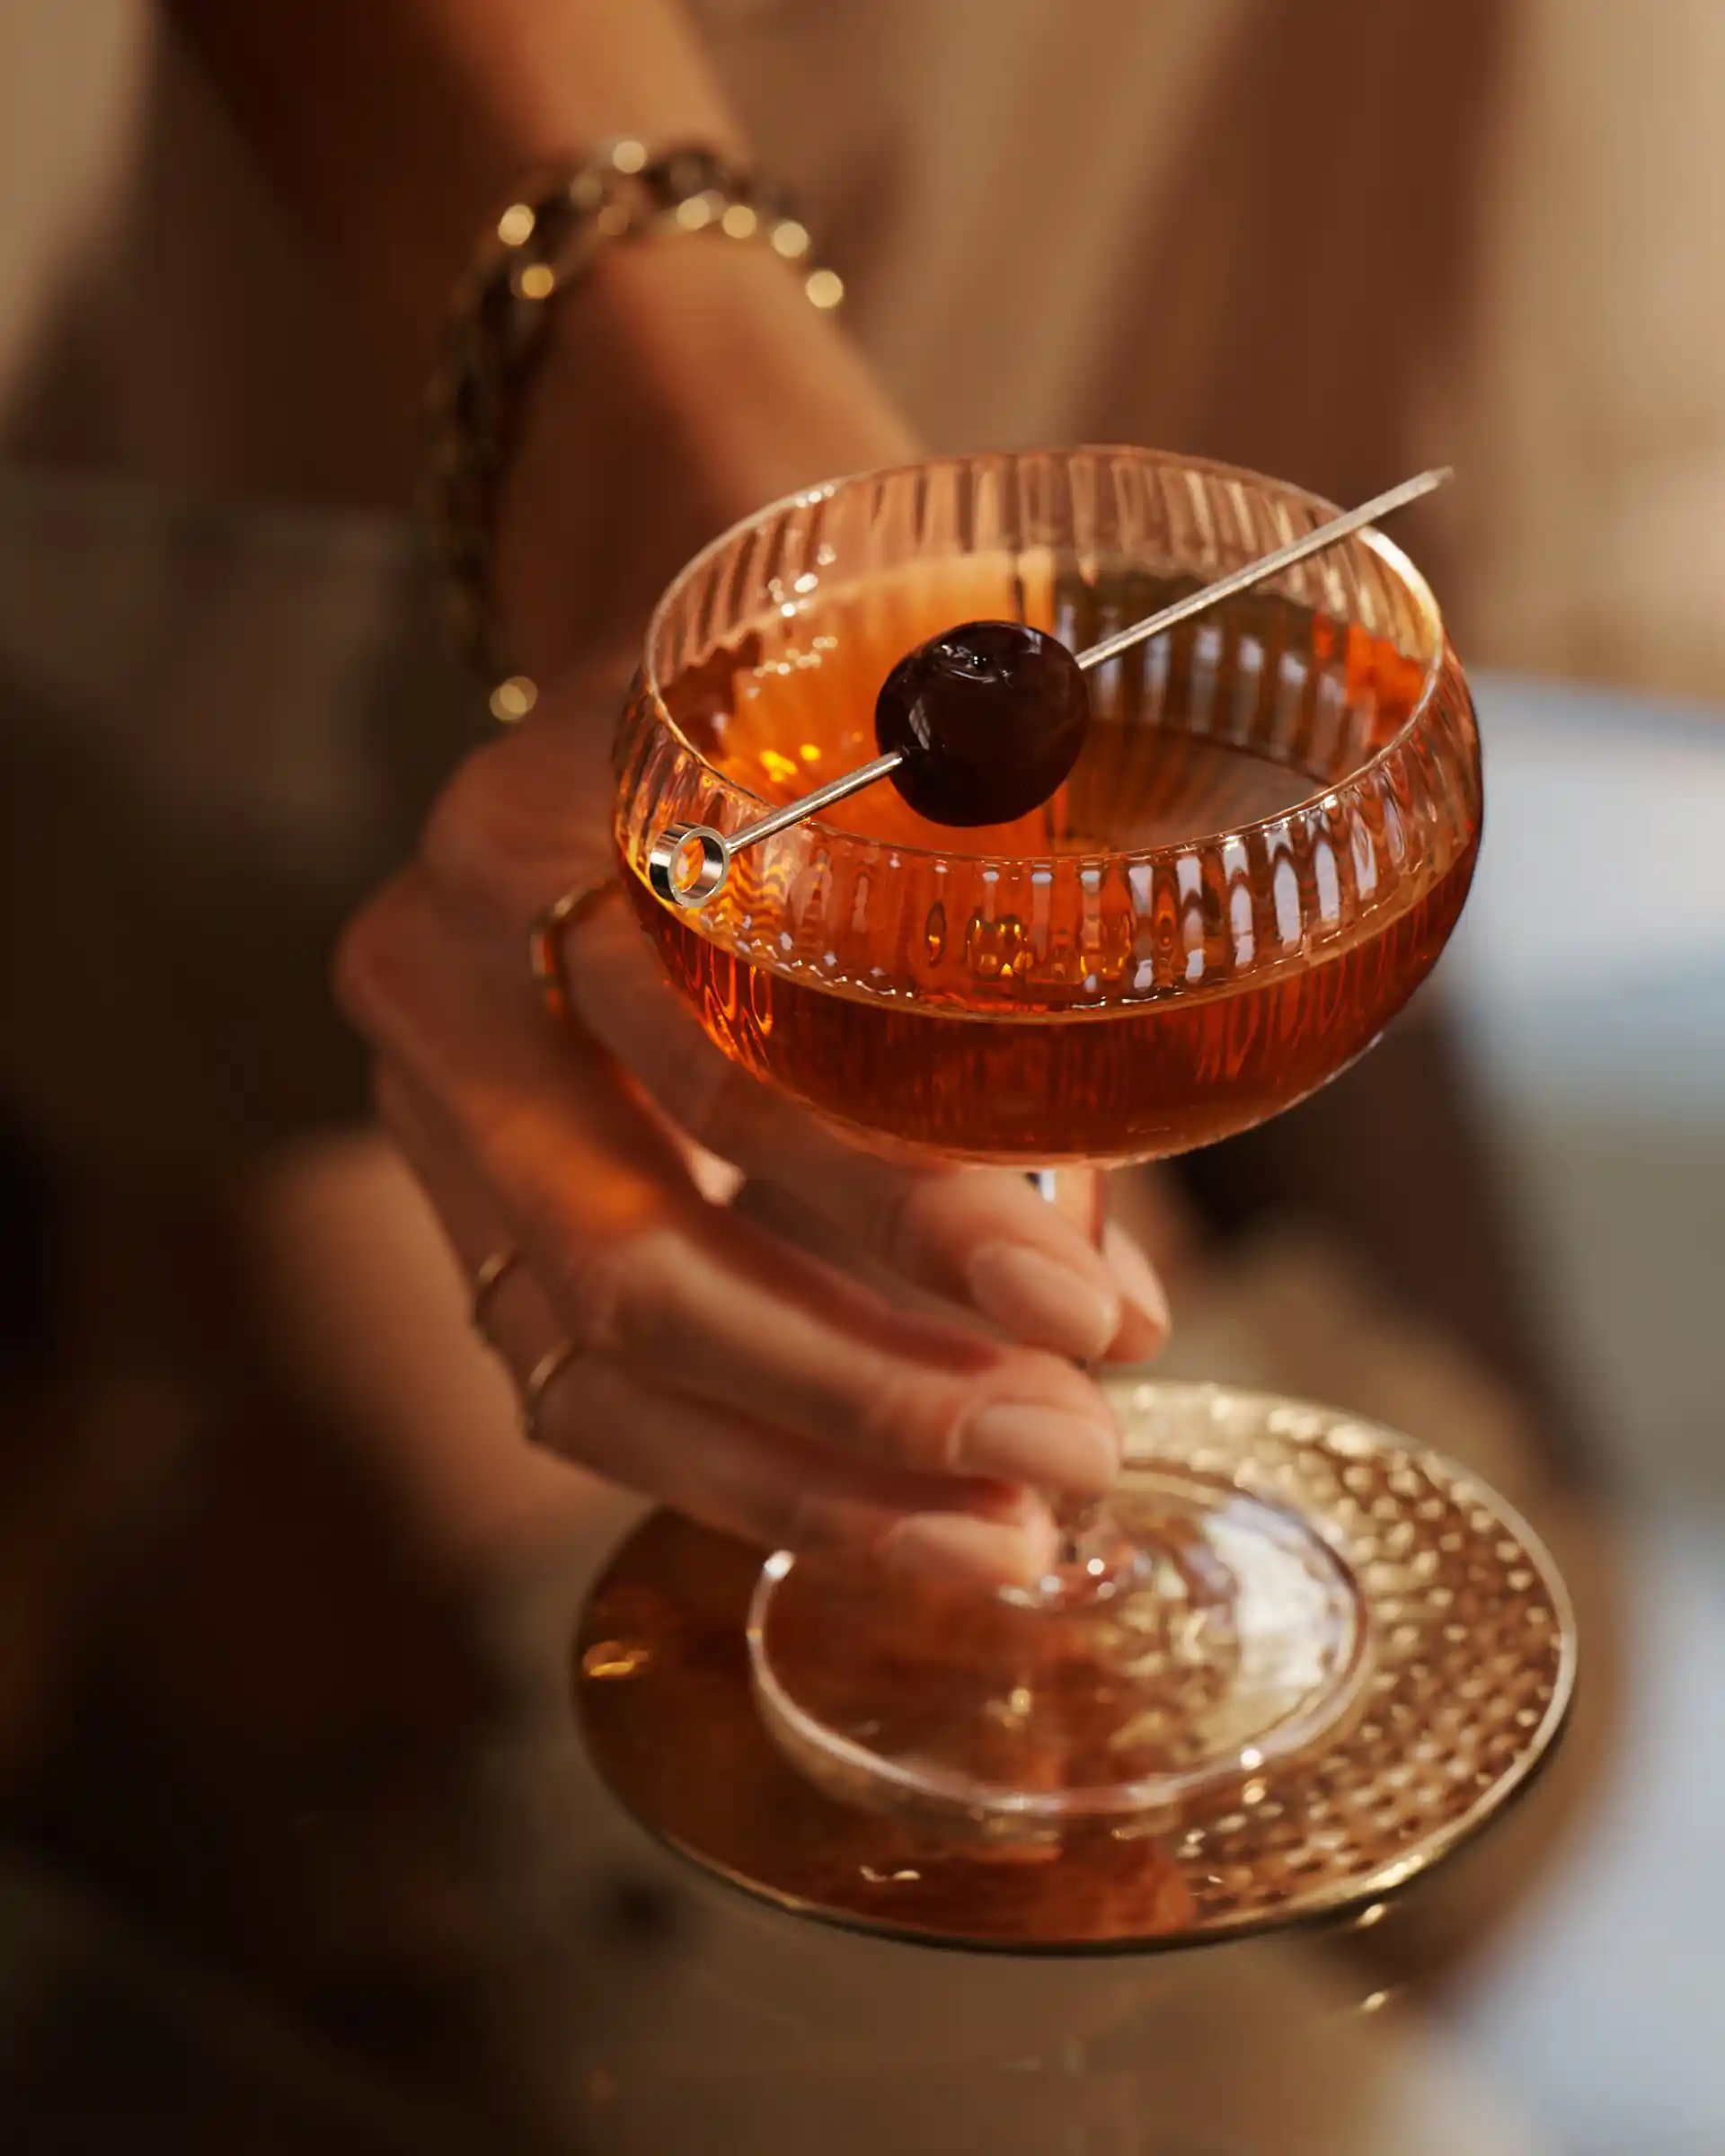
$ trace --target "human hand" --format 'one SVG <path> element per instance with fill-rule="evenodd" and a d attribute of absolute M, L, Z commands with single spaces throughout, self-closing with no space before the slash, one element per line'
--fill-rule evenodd
<path fill-rule="evenodd" d="M 1069 1358 L 1142 1360 L 1166 1332 L 1165 1303 L 1150 1267 L 1123 1237 L 1101 1253 L 1013 1171 L 892 1163 L 858 1149 L 727 1061 L 677 996 L 620 897 L 587 910 L 561 950 L 573 1022 L 554 1023 L 528 973 L 527 935 L 549 901 L 614 873 L 609 731 L 623 685 L 615 667 L 588 669 L 543 702 L 541 714 L 469 759 L 433 809 L 417 861 L 367 906 L 345 938 L 337 978 L 345 1008 L 376 1048 L 381 1112 L 428 1190 L 470 1278 L 495 1250 L 519 1249 L 490 1303 L 490 1330 L 518 1381 L 566 1342 L 573 1353 L 544 1393 L 535 1431 L 553 1449 L 721 1528 L 773 1546 L 862 1545 L 896 1564 L 1022 1581 L 1046 1568 L 1055 1533 L 1043 1493 L 1100 1494 L 1119 1464 L 1116 1429 L 1100 1392 Z M 933 1298 L 914 1310 L 703 1191 L 691 1155 L 697 1145 L 813 1217 L 856 1259 Z"/>

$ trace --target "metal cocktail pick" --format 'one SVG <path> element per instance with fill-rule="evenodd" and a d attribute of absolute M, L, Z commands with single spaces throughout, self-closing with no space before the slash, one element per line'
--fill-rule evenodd
<path fill-rule="evenodd" d="M 697 909 L 716 896 L 726 881 L 735 854 L 805 820 L 888 776 L 902 762 L 902 752 L 894 749 L 754 821 L 729 837 L 710 826 L 668 826 L 650 845 L 648 862 L 650 882 L 658 897 L 684 909 Z M 1284 570 L 1330 548 L 1385 516 L 1409 505 L 1446 483 L 1454 473 L 1447 467 L 1428 471 L 1398 485 L 1077 654 L 1076 666 L 1086 672 L 1208 610 Z"/>

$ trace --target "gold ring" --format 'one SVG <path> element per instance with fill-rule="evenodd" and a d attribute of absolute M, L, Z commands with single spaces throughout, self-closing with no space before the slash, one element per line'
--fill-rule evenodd
<path fill-rule="evenodd" d="M 473 1330 L 484 1346 L 494 1349 L 497 1344 L 490 1328 L 488 1316 L 491 1301 L 503 1280 L 521 1260 L 521 1253 L 516 1246 L 510 1245 L 498 1249 L 488 1255 L 479 1268 L 473 1283 L 470 1315 Z"/>
<path fill-rule="evenodd" d="M 609 875 L 565 893 L 535 919 L 529 932 L 529 964 L 547 1011 L 558 1022 L 567 1021 L 573 1014 L 573 1004 L 563 965 L 563 942 L 603 901 L 621 888 L 617 876 Z"/>
<path fill-rule="evenodd" d="M 519 1425 L 522 1436 L 529 1445 L 539 1445 L 538 1418 L 544 1393 L 556 1378 L 576 1357 L 577 1348 L 573 1341 L 565 1341 L 544 1355 L 533 1367 L 523 1387 L 520 1399 Z"/>

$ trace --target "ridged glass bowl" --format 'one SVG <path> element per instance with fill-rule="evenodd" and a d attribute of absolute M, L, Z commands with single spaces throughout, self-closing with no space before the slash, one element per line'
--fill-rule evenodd
<path fill-rule="evenodd" d="M 959 832 L 924 823 L 884 784 L 739 855 L 728 888 L 698 916 L 659 907 L 646 885 L 646 850 L 668 823 L 707 823 L 726 833 L 873 755 L 873 694 L 894 661 L 916 641 L 966 617 L 1022 617 L 1079 648 L 1325 520 L 1329 507 L 1296 488 L 1138 449 L 1097 449 L 946 460 L 815 489 L 735 529 L 692 562 L 659 605 L 618 746 L 618 845 L 644 921 L 715 1040 L 752 1070 L 875 1144 L 1032 1164 L 1156 1157 L 1251 1126 L 1318 1085 L 1372 1041 L 1433 964 L 1464 900 L 1481 824 L 1480 749 L 1466 685 L 1427 587 L 1395 547 L 1369 532 L 1092 676 L 1095 721 L 1076 772 L 1048 808 L 1013 825 Z"/>

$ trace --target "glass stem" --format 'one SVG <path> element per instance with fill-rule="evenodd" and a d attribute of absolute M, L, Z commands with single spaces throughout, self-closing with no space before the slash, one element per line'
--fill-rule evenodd
<path fill-rule="evenodd" d="M 1036 1598 L 1048 1607 L 1068 1607 L 1110 1596 L 1142 1575 L 1144 1560 L 1137 1543 L 1116 1527 L 1108 1501 L 1049 1498 L 1060 1538 L 1052 1570 L 1039 1585 Z M 1030 1178 L 1041 1197 L 1072 1219 L 1096 1249 L 1101 1249 L 1107 1216 L 1107 1172 L 1098 1168 L 1079 1166 L 1034 1171 Z"/>

